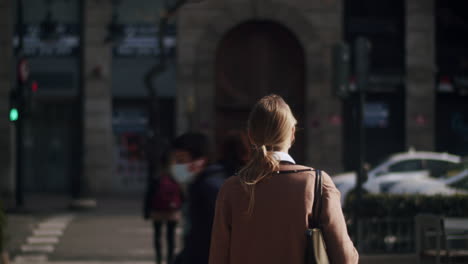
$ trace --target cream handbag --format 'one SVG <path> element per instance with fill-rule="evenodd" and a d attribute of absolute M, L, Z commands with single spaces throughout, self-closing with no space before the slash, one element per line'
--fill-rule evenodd
<path fill-rule="evenodd" d="M 322 176 L 320 170 L 316 170 L 316 177 L 314 191 L 314 198 L 312 210 L 312 221 L 309 220 L 309 226 L 306 232 L 306 245 L 305 260 L 305 264 L 329 264 L 329 260 L 327 255 L 325 242 L 323 238 L 320 222 L 321 209 L 322 205 Z"/>

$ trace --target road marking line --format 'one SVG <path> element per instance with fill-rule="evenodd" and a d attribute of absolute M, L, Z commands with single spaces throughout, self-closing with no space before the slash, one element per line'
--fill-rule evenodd
<path fill-rule="evenodd" d="M 54 245 L 59 243 L 59 239 L 64 233 L 64 231 L 73 219 L 75 215 L 57 215 L 59 216 L 52 217 L 38 224 L 36 228 L 32 231 L 34 235 L 27 238 L 27 244 L 21 246 L 21 251 L 26 254 L 16 256 L 14 263 L 22 263 L 26 264 L 35 263 L 48 263 L 48 255 L 36 254 L 33 253 L 52 253 L 55 249 Z"/>
<path fill-rule="evenodd" d="M 154 264 L 154 261 L 120 261 L 122 262 L 114 261 L 54 261 L 50 262 L 46 262 L 49 264 Z"/>
<path fill-rule="evenodd" d="M 65 223 L 53 223 L 43 222 L 45 223 L 40 223 L 39 226 L 40 229 L 63 229 L 68 225 Z"/>
<path fill-rule="evenodd" d="M 21 247 L 21 251 L 24 252 L 31 252 L 46 253 L 50 253 L 54 251 L 54 246 L 50 245 L 22 245 Z"/>
<path fill-rule="evenodd" d="M 60 215 L 54 216 L 48 219 L 53 220 L 63 220 L 68 221 L 72 220 L 75 216 L 76 215 L 71 214 L 67 215 Z"/>
<path fill-rule="evenodd" d="M 33 230 L 34 237 L 35 236 L 41 236 L 45 237 L 50 236 L 56 237 L 54 236 L 61 236 L 63 235 L 63 231 L 52 229 L 36 229 L 38 230 Z"/>
<path fill-rule="evenodd" d="M 14 262 L 15 263 L 43 263 L 48 261 L 48 259 L 47 255 L 19 255 L 15 257 Z"/>
<path fill-rule="evenodd" d="M 35 236 L 33 237 L 28 237 L 27 239 L 27 243 L 30 244 L 57 244 L 59 241 L 58 237 L 39 237 Z"/>

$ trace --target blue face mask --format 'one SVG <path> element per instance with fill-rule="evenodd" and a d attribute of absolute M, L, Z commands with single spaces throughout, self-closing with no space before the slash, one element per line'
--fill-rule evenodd
<path fill-rule="evenodd" d="M 183 184 L 187 184 L 193 181 L 195 174 L 189 170 L 190 163 L 187 163 L 183 164 L 175 164 L 171 166 L 171 173 L 173 177 L 178 183 Z"/>

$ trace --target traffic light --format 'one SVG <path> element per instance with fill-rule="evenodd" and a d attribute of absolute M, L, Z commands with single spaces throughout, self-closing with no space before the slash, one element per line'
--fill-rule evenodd
<path fill-rule="evenodd" d="M 10 102 L 9 115 L 9 119 L 11 122 L 15 122 L 19 120 L 20 116 L 20 111 L 19 107 L 20 103 L 20 96 L 17 89 L 15 89 L 10 91 Z"/>
<path fill-rule="evenodd" d="M 333 48 L 333 77 L 332 81 L 334 90 L 336 95 L 340 97 L 345 97 L 349 94 L 350 88 L 349 90 L 350 66 L 350 61 L 351 57 L 349 45 L 345 43 L 337 43 Z"/>
<path fill-rule="evenodd" d="M 17 108 L 14 107 L 10 109 L 10 113 L 9 115 L 10 121 L 14 122 L 18 120 L 19 116 L 19 112 Z"/>
<path fill-rule="evenodd" d="M 38 87 L 38 83 L 37 81 L 33 81 L 31 84 L 31 90 L 34 94 L 35 93 L 38 91 L 39 85 Z"/>

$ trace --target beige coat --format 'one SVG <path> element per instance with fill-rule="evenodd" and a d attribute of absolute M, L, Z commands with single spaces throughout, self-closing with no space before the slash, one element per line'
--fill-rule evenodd
<path fill-rule="evenodd" d="M 315 171 L 297 173 L 283 174 L 275 174 L 256 185 L 254 210 L 251 216 L 246 214 L 248 206 L 248 197 L 241 184 L 238 176 L 233 176 L 226 181 L 218 195 L 211 244 L 209 264 L 304 264 L 305 232 L 308 226 L 308 218 L 312 209 Z M 323 178 L 322 218 L 323 232 L 328 254 L 332 264 L 358 263 L 358 254 L 348 234 L 340 203 L 340 194 L 328 174 L 322 172 Z M 292 170 L 307 168 L 297 165 L 281 164 L 281 170 Z"/>

